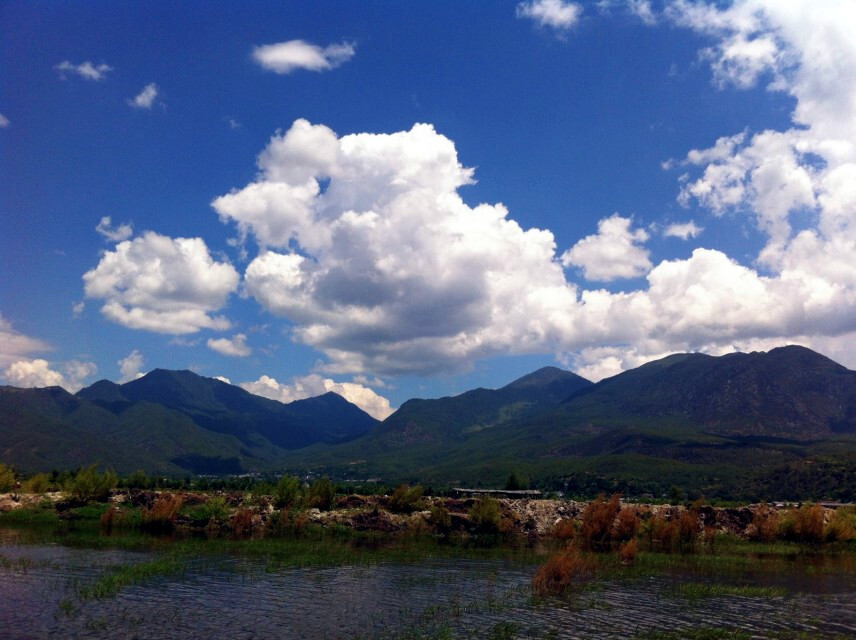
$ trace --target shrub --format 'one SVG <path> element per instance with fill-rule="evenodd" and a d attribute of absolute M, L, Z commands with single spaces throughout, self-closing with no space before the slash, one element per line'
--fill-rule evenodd
<path fill-rule="evenodd" d="M 100 522 L 101 526 L 109 529 L 113 526 L 116 515 L 118 511 L 115 506 L 110 506 L 100 517 Z"/>
<path fill-rule="evenodd" d="M 600 494 L 597 498 L 588 504 L 583 513 L 580 536 L 584 544 L 591 549 L 604 549 L 610 546 L 612 539 L 613 524 L 621 508 L 619 494 L 615 494 L 606 502 L 604 494 Z"/>
<path fill-rule="evenodd" d="M 623 507 L 619 512 L 614 528 L 613 537 L 618 542 L 624 542 L 636 538 L 640 527 L 640 521 L 635 508 L 629 507 Z"/>
<path fill-rule="evenodd" d="M 538 596 L 560 595 L 580 581 L 593 577 L 596 567 L 592 559 L 584 556 L 577 550 L 573 548 L 568 548 L 552 556 L 537 570 L 532 582 L 533 589 Z"/>
<path fill-rule="evenodd" d="M 853 507 L 839 507 L 833 514 L 825 530 L 824 535 L 825 539 L 830 542 L 847 542 L 856 539 L 856 509 Z"/>
<path fill-rule="evenodd" d="M 278 482 L 275 488 L 275 506 L 280 509 L 285 508 L 289 508 L 297 503 L 300 493 L 300 481 L 298 477 L 294 476 L 284 475 Z"/>
<path fill-rule="evenodd" d="M 98 472 L 95 463 L 85 468 L 80 469 L 74 477 L 68 483 L 67 489 L 73 498 L 82 502 L 98 501 L 102 502 L 107 500 L 111 491 L 117 485 L 117 475 L 111 470 L 107 470 L 102 473 Z"/>
<path fill-rule="evenodd" d="M 676 523 L 667 519 L 664 515 L 654 515 L 647 524 L 647 535 L 650 548 L 658 548 L 666 550 L 671 549 L 675 544 L 678 537 L 678 527 Z"/>
<path fill-rule="evenodd" d="M 699 534 L 700 522 L 698 511 L 694 509 L 688 509 L 681 512 L 677 522 L 677 537 L 681 545 L 693 545 L 697 540 Z"/>
<path fill-rule="evenodd" d="M 624 543 L 619 550 L 619 556 L 623 564 L 631 564 L 635 563 L 638 553 L 638 544 L 635 538 Z"/>
<path fill-rule="evenodd" d="M 223 521 L 228 517 L 229 511 L 225 498 L 218 496 L 210 498 L 204 503 L 193 510 L 190 515 L 191 519 L 196 523 L 207 523 L 212 521 L 219 522 Z"/>
<path fill-rule="evenodd" d="M 783 520 L 780 526 L 780 533 L 784 538 L 806 543 L 818 543 L 823 540 L 824 528 L 824 510 L 820 505 L 807 503 L 796 510 L 791 510 Z"/>
<path fill-rule="evenodd" d="M 232 516 L 231 523 L 231 527 L 235 534 L 239 536 L 243 536 L 247 535 L 252 531 L 253 523 L 253 514 L 251 510 L 246 508 L 241 508 Z"/>
<path fill-rule="evenodd" d="M 15 475 L 13 469 L 5 464 L 0 463 L 0 492 L 8 492 L 15 486 Z"/>
<path fill-rule="evenodd" d="M 389 500 L 389 509 L 394 512 L 399 513 L 409 513 L 418 508 L 419 502 L 423 494 L 423 488 L 419 485 L 411 488 L 408 484 L 401 484 L 394 492 Z"/>
<path fill-rule="evenodd" d="M 779 520 L 778 513 L 763 502 L 756 510 L 753 515 L 752 523 L 747 527 L 746 534 L 752 540 L 762 542 L 770 542 L 775 539 L 779 528 Z"/>
<path fill-rule="evenodd" d="M 568 518 L 559 520 L 554 526 L 552 532 L 552 536 L 558 540 L 562 540 L 565 541 L 573 539 L 577 533 L 576 525 L 573 519 Z"/>
<path fill-rule="evenodd" d="M 325 476 L 313 482 L 309 488 L 308 497 L 308 507 L 317 508 L 321 510 L 331 510 L 335 494 L 335 489 L 329 477 Z"/>
<path fill-rule="evenodd" d="M 23 489 L 25 493 L 39 494 L 47 492 L 50 487 L 50 476 L 46 473 L 41 473 L 33 476 L 23 483 Z"/>
<path fill-rule="evenodd" d="M 451 515 L 447 508 L 441 505 L 432 505 L 430 509 L 429 524 L 436 530 L 441 533 L 448 533 L 451 529 Z"/>
<path fill-rule="evenodd" d="M 183 504 L 183 498 L 179 495 L 164 493 L 156 499 L 151 508 L 145 507 L 142 509 L 141 516 L 143 526 L 151 528 L 168 528 L 172 526 Z"/>
<path fill-rule="evenodd" d="M 498 501 L 488 496 L 480 496 L 474 503 L 468 514 L 477 531 L 487 533 L 494 533 L 499 531 L 501 522 L 501 517 L 500 506 Z"/>

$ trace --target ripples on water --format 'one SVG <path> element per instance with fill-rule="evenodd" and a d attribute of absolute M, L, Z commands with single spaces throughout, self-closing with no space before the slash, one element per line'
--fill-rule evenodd
<path fill-rule="evenodd" d="M 272 567 L 263 558 L 229 557 L 189 559 L 186 573 L 129 586 L 110 599 L 80 599 L 78 589 L 117 567 L 156 558 L 153 552 L 84 549 L 42 544 L 22 545 L 0 539 L 0 638 L 231 638 L 304 638 L 308 639 L 461 637 L 498 638 L 632 638 L 654 629 L 680 633 L 681 629 L 722 626 L 748 631 L 755 637 L 777 637 L 802 631 L 806 637 L 856 637 L 856 580 L 851 576 L 817 575 L 766 577 L 767 583 L 791 587 L 792 594 L 784 597 L 751 597 L 727 596 L 688 601 L 675 595 L 676 585 L 699 578 L 672 575 L 624 582 L 605 582 L 568 600 L 532 601 L 530 585 L 535 566 L 518 566 L 503 559 L 429 558 L 412 564 L 383 562 L 375 565 L 299 568 Z"/>

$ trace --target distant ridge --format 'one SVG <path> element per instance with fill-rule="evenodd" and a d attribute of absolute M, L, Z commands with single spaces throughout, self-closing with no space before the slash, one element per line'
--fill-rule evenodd
<path fill-rule="evenodd" d="M 0 457 L 23 468 L 67 467 L 90 463 L 94 457 L 123 471 L 142 468 L 163 473 L 241 471 L 268 468 L 285 450 L 304 447 L 317 442 L 344 442 L 368 432 L 378 421 L 334 393 L 286 404 L 254 395 L 241 388 L 191 372 L 156 369 L 141 378 L 120 385 L 103 379 L 73 395 L 59 388 L 39 389 L 0 388 Z"/>

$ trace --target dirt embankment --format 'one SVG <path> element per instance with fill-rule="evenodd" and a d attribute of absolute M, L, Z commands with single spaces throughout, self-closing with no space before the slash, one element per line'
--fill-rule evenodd
<path fill-rule="evenodd" d="M 486 519 L 473 513 L 478 499 L 464 498 L 424 497 L 407 512 L 394 512 L 387 496 L 338 496 L 332 509 L 323 511 L 316 508 L 290 511 L 290 522 L 312 523 L 327 527 L 343 527 L 354 531 L 388 533 L 417 532 L 470 533 L 486 531 L 542 537 L 550 535 L 558 523 L 564 520 L 580 520 L 588 502 L 568 500 L 530 499 L 497 499 L 498 512 Z M 273 498 L 253 496 L 237 492 L 212 494 L 197 492 L 179 492 L 185 507 L 204 505 L 214 497 L 224 503 L 223 525 L 228 526 L 239 512 L 251 520 L 253 529 L 270 527 L 285 519 L 285 515 L 274 507 Z M 741 507 L 698 506 L 697 513 L 701 530 L 713 530 L 742 537 L 750 537 L 756 512 L 784 512 L 791 508 L 755 504 Z M 0 513 L 22 508 L 46 507 L 50 502 L 62 517 L 69 517 L 75 505 L 61 491 L 43 494 L 0 494 Z M 120 511 L 132 509 L 152 509 L 160 496 L 171 492 L 135 490 L 116 490 L 110 498 L 110 505 Z M 622 508 L 634 510 L 642 523 L 655 517 L 667 520 L 677 520 L 687 507 L 679 506 L 625 503 Z M 192 520 L 185 515 L 176 515 L 175 525 L 193 526 Z M 824 507 L 824 521 L 829 522 L 834 509 Z"/>

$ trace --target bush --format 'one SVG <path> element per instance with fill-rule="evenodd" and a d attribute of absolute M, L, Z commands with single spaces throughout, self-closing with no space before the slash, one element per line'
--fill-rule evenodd
<path fill-rule="evenodd" d="M 275 488 L 275 506 L 280 509 L 285 508 L 289 508 L 297 503 L 300 493 L 300 480 L 295 476 L 284 475 L 278 482 Z"/>
<path fill-rule="evenodd" d="M 650 548 L 659 548 L 664 550 L 668 550 L 675 546 L 678 536 L 678 527 L 676 523 L 667 519 L 664 515 L 655 515 L 649 521 L 646 526 L 648 542 Z"/>
<path fill-rule="evenodd" d="M 98 472 L 95 464 L 79 470 L 75 476 L 68 483 L 67 490 L 73 498 L 81 502 L 97 501 L 102 502 L 107 500 L 111 491 L 117 485 L 117 475 L 111 470 L 107 470 L 102 473 Z"/>
<path fill-rule="evenodd" d="M 577 531 L 575 521 L 570 518 L 560 520 L 553 526 L 552 535 L 555 539 L 565 541 L 572 540 L 577 535 Z"/>
<path fill-rule="evenodd" d="M 39 494 L 47 492 L 50 487 L 50 476 L 44 472 L 33 476 L 23 483 L 23 489 L 25 493 Z"/>
<path fill-rule="evenodd" d="M 224 498 L 219 496 L 210 498 L 203 504 L 195 508 L 190 515 L 191 519 L 196 523 L 207 523 L 212 521 L 219 522 L 225 521 L 229 514 L 229 509 Z"/>
<path fill-rule="evenodd" d="M 635 508 L 631 507 L 622 507 L 614 525 L 613 537 L 616 542 L 625 542 L 635 539 L 638 533 L 640 526 L 640 521 Z"/>
<path fill-rule="evenodd" d="M 441 505 L 432 505 L 430 509 L 429 524 L 436 530 L 441 533 L 448 533 L 451 529 L 451 515 L 447 508 Z"/>
<path fill-rule="evenodd" d="M 581 580 L 589 579 L 594 576 L 596 566 L 593 560 L 584 556 L 577 550 L 573 548 L 568 548 L 552 556 L 537 570 L 532 583 L 533 589 L 537 595 L 542 596 L 562 594 Z"/>
<path fill-rule="evenodd" d="M 315 481 L 310 485 L 308 495 L 308 506 L 312 508 L 317 508 L 323 511 L 332 509 L 335 493 L 335 489 L 329 477 L 325 476 Z"/>
<path fill-rule="evenodd" d="M 799 509 L 790 511 L 782 520 L 779 526 L 780 535 L 786 539 L 806 543 L 815 544 L 823 541 L 824 533 L 824 509 L 818 504 L 806 503 Z"/>
<path fill-rule="evenodd" d="M 401 484 L 394 492 L 389 500 L 389 509 L 394 512 L 399 513 L 409 513 L 418 508 L 419 502 L 423 494 L 423 488 L 419 485 L 411 488 L 408 484 Z"/>
<path fill-rule="evenodd" d="M 681 512 L 677 522 L 677 536 L 681 545 L 687 545 L 692 546 L 697 540 L 699 534 L 700 522 L 698 511 L 694 509 L 688 509 Z"/>
<path fill-rule="evenodd" d="M 597 498 L 588 504 L 583 513 L 580 534 L 583 544 L 592 549 L 604 549 L 610 547 L 612 540 L 613 524 L 621 508 L 619 494 L 614 494 L 607 503 L 604 494 L 600 494 Z"/>
<path fill-rule="evenodd" d="M 494 533 L 499 531 L 501 522 L 501 515 L 499 502 L 491 497 L 485 496 L 477 498 L 468 515 L 477 531 L 487 533 Z"/>
<path fill-rule="evenodd" d="M 157 498 L 151 508 L 145 507 L 142 509 L 141 516 L 143 526 L 151 528 L 171 528 L 183 504 L 183 498 L 179 495 L 164 493 Z"/>
<path fill-rule="evenodd" d="M 251 510 L 246 508 L 240 508 L 233 516 L 231 520 L 231 528 L 237 536 L 246 536 L 252 531 L 253 523 L 253 514 Z"/>
<path fill-rule="evenodd" d="M 11 467 L 7 466 L 6 464 L 0 463 L 0 492 L 9 492 L 15 485 L 15 474 Z"/>
<path fill-rule="evenodd" d="M 638 544 L 635 538 L 624 543 L 619 550 L 619 556 L 623 564 L 631 564 L 635 563 L 638 553 Z"/>
<path fill-rule="evenodd" d="M 852 507 L 840 507 L 833 514 L 825 530 L 824 535 L 825 539 L 830 542 L 847 542 L 856 539 L 856 508 Z"/>
<path fill-rule="evenodd" d="M 760 542 L 772 542 L 776 537 L 779 526 L 779 518 L 777 512 L 764 503 L 757 508 L 753 515 L 753 519 L 746 532 L 749 539 Z"/>

